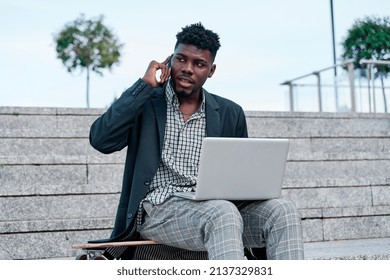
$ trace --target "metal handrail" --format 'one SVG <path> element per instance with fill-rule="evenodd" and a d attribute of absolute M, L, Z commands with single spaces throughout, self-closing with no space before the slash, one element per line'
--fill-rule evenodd
<path fill-rule="evenodd" d="M 358 62 L 361 64 L 371 64 L 386 65 L 390 65 L 390 61 L 386 60 L 374 60 L 362 59 Z"/>
<path fill-rule="evenodd" d="M 341 66 L 347 66 L 350 73 L 350 78 L 351 76 L 353 80 L 353 60 L 347 60 L 341 63 L 332 65 L 332 66 L 321 69 L 317 71 L 314 71 L 310 73 L 281 83 L 281 85 L 287 85 L 289 86 L 290 106 L 290 111 L 294 111 L 294 103 L 293 82 L 300 79 L 308 77 L 314 75 L 317 77 L 317 86 L 319 107 L 319 111 L 322 112 L 323 110 L 322 101 L 321 82 L 321 78 L 320 74 L 325 71 Z M 337 86 L 335 80 L 335 89 L 337 92 Z M 354 99 L 352 104 L 356 104 L 355 103 Z"/>
<path fill-rule="evenodd" d="M 344 66 L 348 63 L 350 63 L 353 61 L 349 61 L 349 60 L 342 63 L 336 64 L 329 67 L 327 67 L 317 71 L 314 71 L 305 75 L 297 77 L 298 78 L 291 79 L 286 81 L 280 84 L 283 85 L 287 85 L 294 81 L 311 76 L 311 75 L 315 75 L 328 70 L 333 69 L 336 67 L 343 66 Z"/>
<path fill-rule="evenodd" d="M 338 64 L 337 64 L 300 76 L 293 79 L 287 80 L 279 85 L 288 85 L 289 87 L 290 107 L 290 111 L 294 111 L 294 96 L 293 87 L 297 85 L 297 84 L 293 82 L 314 75 L 317 79 L 317 85 L 319 108 L 320 113 L 323 111 L 322 104 L 322 96 L 321 87 L 324 85 L 321 85 L 321 73 L 328 70 L 333 69 L 337 67 L 347 67 L 348 74 L 349 78 L 349 83 L 351 103 L 351 111 L 356 112 L 355 92 L 354 77 L 354 60 L 347 60 L 343 62 Z M 384 65 L 390 65 L 390 61 L 380 60 L 371 60 L 363 59 L 358 63 L 362 64 L 367 64 L 368 78 L 369 102 L 370 113 L 371 111 L 371 97 L 370 84 L 371 74 L 373 70 L 373 65 L 379 64 Z M 335 91 L 337 97 L 337 93 L 338 87 L 336 77 L 335 78 L 334 83 Z M 374 111 L 376 111 L 375 102 L 374 103 Z M 374 102 L 375 100 L 375 94 L 374 96 Z"/>

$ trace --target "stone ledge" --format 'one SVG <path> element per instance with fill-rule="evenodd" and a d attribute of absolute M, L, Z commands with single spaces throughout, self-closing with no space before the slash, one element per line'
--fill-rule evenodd
<path fill-rule="evenodd" d="M 373 200 L 371 187 L 339 187 L 337 188 L 330 188 L 292 189 L 294 190 L 288 189 L 282 191 L 282 197 L 295 203 L 298 208 L 328 208 L 351 207 L 367 207 L 372 206 Z"/>
<path fill-rule="evenodd" d="M 17 116 L 20 115 L 100 115 L 104 113 L 106 109 L 100 108 L 75 108 L 53 107 L 18 107 L 4 106 L 0 106 L 0 114 Z"/>
<path fill-rule="evenodd" d="M 22 187 L 28 189 L 32 186 L 43 185 L 71 185 L 104 184 L 108 186 L 121 184 L 124 165 L 122 155 L 118 154 L 117 156 L 107 157 L 107 163 L 104 157 L 99 156 L 95 157 L 71 156 L 66 158 L 53 156 L 43 157 L 41 161 L 51 160 L 55 161 L 59 164 L 42 163 L 26 164 L 6 164 L 0 160 L 0 174 L 2 178 L 0 194 L 4 192 L 3 188 L 19 187 L 22 191 Z M 332 162 L 328 161 L 302 162 L 287 162 L 285 177 L 283 181 L 283 188 L 293 190 L 303 190 L 341 187 L 345 188 L 350 187 L 383 187 L 381 191 L 383 196 L 386 192 L 385 187 L 390 185 L 390 178 L 387 171 L 390 169 L 390 162 L 385 160 L 378 160 L 373 162 L 363 161 L 346 161 Z M 384 201 L 385 202 L 390 199 L 390 192 Z M 67 160 L 72 161 L 65 164 L 62 163 Z"/>
<path fill-rule="evenodd" d="M 27 129 L 0 129 L 0 138 L 88 138 L 89 132 L 89 128 L 79 129 L 65 130 L 52 128 L 48 129 L 31 129 L 25 128 Z"/>
<path fill-rule="evenodd" d="M 390 177 L 386 177 L 382 176 L 372 177 L 366 177 L 358 178 L 360 177 L 342 178 L 313 178 L 309 179 L 295 178 L 290 178 L 286 177 L 283 182 L 283 187 L 287 189 L 295 189 L 322 188 L 345 187 L 354 187 L 377 186 L 390 186 Z"/>
<path fill-rule="evenodd" d="M 365 118 L 369 119 L 374 118 L 382 119 L 380 118 L 390 118 L 389 114 L 381 113 L 358 113 L 342 112 L 338 113 L 330 112 L 311 112 L 267 111 L 256 111 L 248 110 L 244 113 L 249 117 L 261 117 L 265 118 L 269 117 L 290 118 L 329 118 L 333 119 L 338 118 L 358 118 L 360 119 Z M 103 114 L 107 110 L 104 108 L 84 108 L 52 107 L 24 107 L 4 106 L 0 106 L 0 114 L 36 114 L 40 115 L 45 114 L 59 115 L 63 114 L 70 115 L 99 115 Z"/>
<path fill-rule="evenodd" d="M 11 233 L 16 234 L 21 233 L 42 232 L 59 231 L 82 230 L 97 230 L 112 229 L 114 222 L 114 218 L 112 217 L 108 218 L 100 217 L 98 218 L 79 219 L 49 220 L 41 220 L 19 221 L 0 222 L 0 233 L 5 234 L 9 234 Z"/>
<path fill-rule="evenodd" d="M 321 218 L 315 219 L 317 218 L 306 219 L 302 220 L 304 241 L 307 242 L 315 242 L 339 240 L 361 239 L 378 238 L 388 238 L 390 235 L 390 215 L 380 215 L 376 216 L 348 217 L 327 218 L 325 219 Z"/>
<path fill-rule="evenodd" d="M 39 196 L 17 197 L 10 197 L 0 198 L 0 221 L 5 222 L 21 221 L 40 220 L 56 220 L 79 219 L 95 219 L 101 217 L 114 217 L 116 212 L 116 207 L 119 200 L 119 194 L 97 194 L 95 195 L 79 195 Z"/>
<path fill-rule="evenodd" d="M 125 154 L 125 149 L 118 154 L 117 152 L 109 155 L 105 155 L 100 153 L 91 147 L 87 138 L 4 138 L 0 138 L 0 162 L 7 164 L 30 164 L 83 163 L 89 162 L 93 163 L 97 161 L 110 163 L 113 158 L 123 163 Z M 321 138 L 313 139 L 308 139 L 297 138 L 295 139 L 290 139 L 290 145 L 288 161 L 342 161 L 373 160 L 390 160 L 390 138 L 331 138 L 325 139 Z"/>
<path fill-rule="evenodd" d="M 70 184 L 59 184 L 51 183 L 46 185 L 37 184 L 33 184 L 26 186 L 17 186 L 10 184 L 1 186 L 0 191 L 0 197 L 19 197 L 42 196 L 72 195 L 90 195 L 101 194 L 106 195 L 115 194 L 119 194 L 121 189 L 121 184 L 82 184 L 78 185 Z"/>
<path fill-rule="evenodd" d="M 367 207 L 351 207 L 329 208 L 308 208 L 300 209 L 302 219 L 316 219 L 321 218 L 325 219 L 332 218 L 359 217 L 380 216 L 390 216 L 390 206 L 371 206 Z"/>
<path fill-rule="evenodd" d="M 278 111 L 254 111 L 248 110 L 244 112 L 247 117 L 260 118 L 258 117 L 265 118 L 311 118 L 318 119 L 316 118 L 333 119 L 390 119 L 389 114 L 383 113 L 361 113 L 341 112 L 337 113 L 331 112 L 294 112 L 284 111 L 286 112 Z"/>
<path fill-rule="evenodd" d="M 33 155 L 27 156 L 23 155 L 9 156 L 4 156 L 0 155 L 0 164 L 5 165 L 61 165 L 71 165 L 75 164 L 79 165 L 86 164 L 119 164 L 124 165 L 125 159 L 125 152 L 121 153 L 117 153 L 109 155 L 50 155 Z"/>

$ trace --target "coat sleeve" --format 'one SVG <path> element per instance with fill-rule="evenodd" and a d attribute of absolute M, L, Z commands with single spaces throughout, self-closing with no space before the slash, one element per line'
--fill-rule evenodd
<path fill-rule="evenodd" d="M 153 88 L 141 79 L 140 79 L 122 94 L 120 98 L 113 103 L 105 113 L 96 120 L 94 122 L 91 127 L 89 137 L 90 143 L 92 147 L 101 152 L 106 154 L 121 150 L 128 145 L 128 137 L 132 127 L 136 124 L 137 120 L 142 112 L 143 104 L 152 97 Z"/>

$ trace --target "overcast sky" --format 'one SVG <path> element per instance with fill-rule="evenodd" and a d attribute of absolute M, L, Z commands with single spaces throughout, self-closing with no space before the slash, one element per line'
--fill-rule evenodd
<path fill-rule="evenodd" d="M 90 107 L 106 107 L 128 87 L 143 75 L 149 62 L 154 59 L 162 61 L 172 53 L 176 35 L 185 25 L 200 22 L 220 35 L 222 46 L 216 58 L 217 69 L 215 75 L 206 82 L 205 88 L 209 91 L 229 98 L 239 103 L 247 110 L 288 110 L 288 87 L 280 85 L 284 81 L 333 65 L 333 57 L 330 4 L 330 0 L 261 0 L 221 1 L 199 0 L 195 1 L 157 0 L 142 1 L 58 0 L 0 0 L 0 106 L 86 107 L 86 73 L 79 71 L 70 74 L 56 57 L 53 35 L 61 30 L 65 24 L 75 19 L 83 12 L 88 18 L 104 15 L 104 22 L 119 38 L 124 45 L 120 64 L 111 71 L 104 71 L 103 77 L 91 74 Z M 367 16 L 388 16 L 390 11 L 390 0 L 334 0 L 334 17 L 337 57 L 341 55 L 340 44 L 355 20 Z M 309 101 L 305 111 L 315 107 L 315 89 L 310 96 L 300 96 Z"/>

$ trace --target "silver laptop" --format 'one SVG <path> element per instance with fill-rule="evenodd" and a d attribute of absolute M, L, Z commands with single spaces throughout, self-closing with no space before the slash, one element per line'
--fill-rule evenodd
<path fill-rule="evenodd" d="M 203 141 L 200 159 L 197 185 L 195 192 L 178 192 L 174 195 L 189 199 L 196 200 L 224 199 L 229 200 L 262 200 L 280 197 L 287 158 L 289 146 L 289 139 L 283 139 L 236 138 L 222 138 L 206 137 Z"/>

